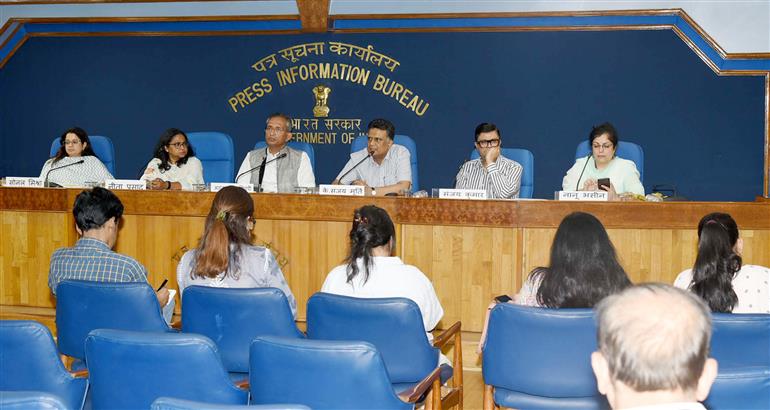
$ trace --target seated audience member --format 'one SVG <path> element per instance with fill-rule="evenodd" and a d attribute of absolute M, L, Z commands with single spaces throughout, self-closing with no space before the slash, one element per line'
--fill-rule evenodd
<path fill-rule="evenodd" d="M 519 198 L 521 179 L 523 169 L 520 164 L 501 155 L 500 149 L 501 139 L 500 131 L 494 124 L 482 123 L 475 128 L 475 144 L 481 158 L 468 161 L 463 164 L 456 177 L 456 189 L 485 189 L 489 198 Z"/>
<path fill-rule="evenodd" d="M 194 184 L 204 184 L 202 164 L 195 156 L 193 148 L 189 143 L 187 136 L 183 131 L 175 128 L 169 128 L 161 135 L 153 153 L 154 157 L 148 164 L 141 178 L 143 180 L 150 181 L 150 188 L 157 190 L 191 190 Z"/>
<path fill-rule="evenodd" d="M 228 186 L 217 192 L 205 222 L 205 229 L 196 249 L 185 252 L 177 267 L 177 280 L 181 293 L 188 286 L 195 285 L 226 288 L 244 288 L 273 287 L 282 290 L 288 299 L 292 314 L 296 316 L 296 301 L 272 252 L 264 247 L 251 245 L 251 232 L 254 228 L 254 206 L 252 198 L 244 189 L 236 186 Z"/>
<path fill-rule="evenodd" d="M 717 362 L 712 358 L 708 358 L 711 335 L 711 318 L 707 306 L 693 294 L 662 284 L 644 284 L 628 288 L 601 301 L 596 308 L 598 351 L 592 354 L 591 361 L 599 391 L 606 396 L 611 407 L 615 409 L 706 409 L 698 402 L 706 399 L 717 373 Z"/>
<path fill-rule="evenodd" d="M 73 211 L 77 232 L 80 236 L 74 247 L 57 249 L 51 257 L 48 284 L 55 296 L 57 284 L 65 280 L 82 280 L 104 282 L 147 282 L 147 272 L 144 266 L 131 257 L 116 253 L 112 249 L 115 245 L 124 208 L 118 197 L 107 189 L 96 187 L 91 190 L 82 191 L 75 199 Z M 168 322 L 173 311 L 173 300 L 169 303 L 169 290 L 165 287 L 156 292 Z"/>
<path fill-rule="evenodd" d="M 249 152 L 239 168 L 236 183 L 251 183 L 256 187 L 261 186 L 263 192 L 272 192 L 293 193 L 296 187 L 315 187 L 315 178 L 308 154 L 303 151 L 290 148 L 286 145 L 292 138 L 292 120 L 287 114 L 275 113 L 269 116 L 266 122 L 265 134 L 266 148 L 253 150 Z"/>
<path fill-rule="evenodd" d="M 616 129 L 609 123 L 606 123 L 593 127 L 589 135 L 589 142 L 592 148 L 592 152 L 589 156 L 577 159 L 573 167 L 569 169 L 563 179 L 562 190 L 575 190 L 594 191 L 603 190 L 608 191 L 611 200 L 618 200 L 618 195 L 629 194 L 644 195 L 644 189 L 640 180 L 640 175 L 633 161 L 616 157 L 616 151 L 619 139 Z M 610 186 L 598 186 L 598 179 L 610 178 Z"/>
<path fill-rule="evenodd" d="M 510 302 L 526 306 L 553 308 L 590 308 L 607 296 L 618 292 L 632 284 L 617 258 L 615 249 L 600 221 L 593 215 L 581 212 L 575 212 L 568 215 L 561 221 L 553 240 L 550 252 L 550 266 L 533 268 L 519 292 Z M 486 336 L 488 317 L 488 312 L 479 345 L 481 349 Z"/>
<path fill-rule="evenodd" d="M 78 127 L 74 127 L 64 132 L 60 138 L 60 148 L 54 156 L 45 162 L 40 174 L 41 179 L 47 178 L 47 183 L 68 187 L 85 186 L 87 181 L 96 183 L 114 178 L 93 151 L 86 131 Z M 64 169 L 56 169 L 65 167 Z"/>
<path fill-rule="evenodd" d="M 688 289 L 702 298 L 713 312 L 731 313 L 770 313 L 770 269 L 760 266 L 742 264 L 743 239 L 739 237 L 737 224 L 730 215 L 723 213 L 712 213 L 703 217 L 698 224 L 698 252 L 694 267 L 679 273 L 673 285 L 683 289 Z"/>
<path fill-rule="evenodd" d="M 344 265 L 337 266 L 327 276 L 320 291 L 328 293 L 363 298 L 405 297 L 413 301 L 419 306 L 424 326 L 430 341 L 433 337 L 429 332 L 435 327 L 443 315 L 443 309 L 430 281 L 417 267 L 404 264 L 400 258 L 391 255 L 395 246 L 395 232 L 393 223 L 386 211 L 373 205 L 369 205 L 356 209 L 351 230 L 349 234 L 350 248 Z"/>
<path fill-rule="evenodd" d="M 399 195 L 404 191 L 409 191 L 412 184 L 410 153 L 406 147 L 394 143 L 395 127 L 390 121 L 383 119 L 375 119 L 368 124 L 368 145 L 365 149 L 352 153 L 349 160 L 338 175 L 332 184 L 359 185 L 366 187 L 366 195 L 376 196 Z"/>

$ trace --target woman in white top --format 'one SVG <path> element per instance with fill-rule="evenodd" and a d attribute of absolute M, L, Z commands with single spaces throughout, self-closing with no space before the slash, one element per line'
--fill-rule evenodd
<path fill-rule="evenodd" d="M 711 213 L 701 219 L 698 226 L 698 252 L 694 266 L 680 273 L 674 282 L 674 286 L 684 289 L 688 289 L 705 300 L 713 312 L 731 313 L 770 313 L 770 269 L 754 265 L 742 265 L 742 256 L 743 242 L 739 235 L 737 224 L 728 213 Z"/>
<path fill-rule="evenodd" d="M 593 127 L 588 139 L 592 149 L 592 155 L 578 159 L 563 178 L 562 190 L 576 190 L 593 191 L 604 190 L 609 192 L 610 200 L 618 200 L 624 194 L 631 194 L 644 195 L 644 188 L 640 181 L 640 175 L 633 161 L 616 157 L 618 141 L 617 132 L 610 122 Z M 610 186 L 598 186 L 598 179 L 610 178 Z"/>
<path fill-rule="evenodd" d="M 404 264 L 400 258 L 392 256 L 395 232 L 393 223 L 386 211 L 373 205 L 358 208 L 354 214 L 354 219 L 350 233 L 350 250 L 344 265 L 337 266 L 328 275 L 322 287 L 322 292 L 354 297 L 369 298 L 403 297 L 414 301 L 420 309 L 425 330 L 429 332 L 435 327 L 443 315 L 443 310 L 430 280 L 416 267 Z M 429 341 L 433 337 L 428 333 Z"/>
<path fill-rule="evenodd" d="M 161 135 L 153 153 L 154 157 L 148 164 L 141 179 L 150 182 L 149 188 L 159 190 L 191 190 L 195 184 L 204 184 L 202 164 L 195 156 L 193 148 L 189 143 L 187 136 L 183 131 L 175 128 L 169 128 Z"/>
<path fill-rule="evenodd" d="M 235 186 L 228 186 L 217 192 L 206 220 L 204 232 L 197 248 L 189 251 L 184 254 L 177 268 L 177 280 L 182 296 L 186 287 L 193 285 L 227 288 L 246 288 L 273 287 L 282 290 L 286 296 L 293 315 L 296 316 L 296 301 L 275 258 L 269 249 L 251 244 L 251 232 L 254 227 L 253 211 L 254 205 L 251 196 L 242 188 Z"/>
<path fill-rule="evenodd" d="M 78 127 L 74 127 L 64 132 L 60 138 L 60 148 L 54 156 L 45 162 L 40 174 L 40 178 L 45 180 L 46 184 L 70 187 L 86 186 L 86 182 L 98 183 L 113 177 L 102 162 L 98 158 L 92 148 L 86 131 Z"/>

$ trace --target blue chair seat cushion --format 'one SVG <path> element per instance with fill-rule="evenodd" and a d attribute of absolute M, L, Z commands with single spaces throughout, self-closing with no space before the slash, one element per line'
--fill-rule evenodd
<path fill-rule="evenodd" d="M 495 403 L 500 406 L 515 408 L 561 409 L 608 409 L 609 405 L 602 396 L 592 397 L 556 398 L 537 396 L 519 392 L 500 388 L 495 388 L 494 397 Z M 597 406 L 597 403 L 604 403 L 604 406 Z"/>

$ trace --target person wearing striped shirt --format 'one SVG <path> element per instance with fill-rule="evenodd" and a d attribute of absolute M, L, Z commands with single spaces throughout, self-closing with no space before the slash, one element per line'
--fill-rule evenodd
<path fill-rule="evenodd" d="M 501 155 L 500 151 L 501 139 L 500 131 L 495 124 L 483 123 L 477 126 L 475 130 L 475 145 L 480 157 L 466 162 L 462 165 L 456 177 L 455 189 L 482 189 L 486 191 L 488 198 L 499 198 L 510 199 L 519 197 L 522 172 L 523 168 L 520 164 Z"/>

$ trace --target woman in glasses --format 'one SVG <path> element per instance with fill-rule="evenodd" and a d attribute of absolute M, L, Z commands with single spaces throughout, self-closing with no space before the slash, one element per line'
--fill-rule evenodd
<path fill-rule="evenodd" d="M 191 190 L 195 184 L 204 184 L 202 164 L 195 156 L 193 148 L 189 143 L 187 136 L 183 131 L 175 128 L 169 128 L 161 135 L 153 153 L 154 158 L 149 162 L 141 178 L 143 180 L 149 181 L 149 188 L 159 190 Z"/>
<path fill-rule="evenodd" d="M 618 133 L 611 123 L 605 123 L 592 128 L 589 139 L 592 151 L 591 155 L 577 159 L 573 167 L 569 169 L 563 179 L 562 189 L 572 191 L 577 190 L 594 191 L 603 190 L 609 192 L 610 200 L 615 200 L 622 196 L 630 194 L 644 195 L 644 189 L 640 179 L 640 175 L 633 161 L 617 157 L 616 153 L 618 142 Z M 599 186 L 599 181 L 606 178 L 610 180 L 609 186 L 603 184 Z"/>
<path fill-rule="evenodd" d="M 96 155 L 91 146 L 90 140 L 86 131 L 78 127 L 74 127 L 65 131 L 59 138 L 60 148 L 53 157 L 46 161 L 41 171 L 40 178 L 52 186 L 85 186 L 87 182 L 101 182 L 107 179 L 113 179 L 113 177 L 105 166 Z"/>
<path fill-rule="evenodd" d="M 520 187 L 523 168 L 519 163 L 501 155 L 501 136 L 500 131 L 493 123 L 482 123 L 475 128 L 475 145 L 479 155 L 478 159 L 467 161 L 462 165 L 455 179 L 457 189 L 486 189 L 488 198 L 518 198 L 520 193 Z"/>
<path fill-rule="evenodd" d="M 296 315 L 296 301 L 272 252 L 264 247 L 252 245 L 251 234 L 255 223 L 253 218 L 254 206 L 251 196 L 242 188 L 235 186 L 228 186 L 217 192 L 205 222 L 205 228 L 197 248 L 184 253 L 177 267 L 177 281 L 181 292 L 190 285 L 230 288 L 274 287 L 282 290 L 286 296 L 293 314 Z"/>

